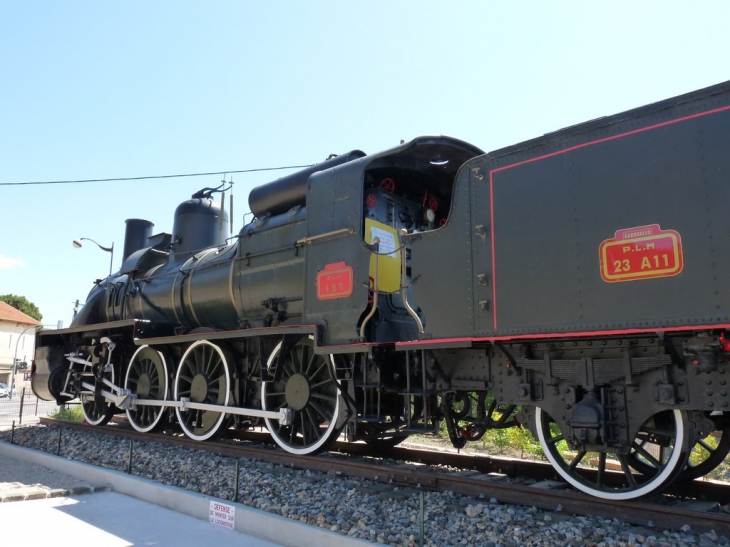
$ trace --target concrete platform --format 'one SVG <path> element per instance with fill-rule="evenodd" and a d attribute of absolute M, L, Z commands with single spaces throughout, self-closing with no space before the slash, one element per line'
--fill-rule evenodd
<path fill-rule="evenodd" d="M 160 547 L 171 546 L 219 547 L 223 544 L 250 547 L 277 547 L 281 545 L 246 534 L 212 525 L 207 522 L 120 494 L 108 491 L 86 495 L 52 498 L 21 502 L 0 504 L 0 521 L 3 531 L 3 543 L 7 545 L 22 545 L 62 547 L 92 546 L 97 547 L 120 547 L 150 545 Z"/>
<path fill-rule="evenodd" d="M 249 547 L 365 547 L 373 544 L 242 505 L 165 485 L 116 471 L 99 468 L 0 441 L 0 500 L 0 527 L 3 544 L 14 545 L 16 540 L 24 545 L 117 547 L 135 545 L 215 547 L 228 544 Z"/>

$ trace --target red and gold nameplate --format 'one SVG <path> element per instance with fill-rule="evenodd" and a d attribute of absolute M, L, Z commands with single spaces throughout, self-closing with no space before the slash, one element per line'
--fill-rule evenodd
<path fill-rule="evenodd" d="M 326 300 L 342 298 L 346 298 L 352 295 L 353 291 L 353 281 L 354 277 L 353 268 L 345 264 L 345 262 L 339 262 L 326 265 L 324 270 L 318 272 L 316 277 L 317 289 L 317 298 L 320 300 Z"/>
<path fill-rule="evenodd" d="M 673 276 L 679 274 L 683 268 L 683 259 L 680 233 L 673 230 L 662 230 L 658 224 L 619 230 L 615 233 L 614 238 L 603 241 L 599 247 L 600 267 L 603 280 L 610 283 Z"/>

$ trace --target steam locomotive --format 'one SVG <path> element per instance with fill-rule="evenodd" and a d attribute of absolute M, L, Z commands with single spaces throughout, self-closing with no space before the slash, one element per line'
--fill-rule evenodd
<path fill-rule="evenodd" d="M 722 243 L 730 230 L 730 157 L 726 150 L 730 128 L 730 82 L 573 127 L 488 154 L 468 143 L 444 136 L 423 136 L 373 156 L 354 150 L 254 189 L 248 199 L 254 217 L 231 242 L 226 240 L 228 217 L 214 199 L 219 189 L 205 188 L 175 209 L 172 233 L 153 234 L 151 221 L 127 220 L 122 267 L 107 278 L 97 280 L 70 328 L 39 332 L 32 377 L 32 389 L 40 398 L 64 403 L 78 398 L 90 425 L 104 424 L 116 413 L 125 412 L 133 428 L 145 433 L 176 420 L 186 435 L 202 442 L 229 428 L 266 427 L 277 444 L 290 453 L 311 454 L 326 450 L 340 435 L 382 447 L 393 446 L 412 434 L 437 431 L 443 423 L 453 445 L 460 448 L 493 429 L 517 425 L 531 429 L 558 474 L 581 491 L 604 498 L 628 499 L 651 494 L 675 480 L 703 476 L 722 462 L 730 447 L 729 424 L 730 291 L 725 283 L 730 261 Z"/>

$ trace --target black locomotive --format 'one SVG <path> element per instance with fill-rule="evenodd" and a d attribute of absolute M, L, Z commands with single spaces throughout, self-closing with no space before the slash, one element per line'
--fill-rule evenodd
<path fill-rule="evenodd" d="M 434 431 L 443 422 L 455 447 L 480 438 L 490 429 L 520 424 L 531 429 L 558 473 L 579 489 L 604 498 L 627 499 L 651 493 L 677 479 L 702 476 L 722 462 L 730 447 L 729 412 L 730 296 L 724 277 L 730 267 L 722 242 L 730 229 L 729 83 L 572 127 L 488 155 L 468 143 L 445 137 L 422 137 L 373 156 L 355 150 L 253 190 L 248 201 L 255 218 L 230 243 L 226 239 L 228 219 L 214 200 L 216 189 L 204 189 L 176 209 L 172 234 L 152 235 L 152 222 L 128 219 L 120 271 L 96 283 L 70 329 L 39 332 L 31 385 L 38 397 L 64 402 L 79 398 L 89 424 L 104 424 L 117 412 L 126 412 L 131 424 L 143 433 L 175 419 L 189 437 L 205 441 L 227 428 L 267 427 L 276 443 L 291 453 L 306 454 L 325 450 L 340 436 L 390 447 L 413 433 Z M 709 448 L 700 464 L 687 458 L 696 445 Z"/>

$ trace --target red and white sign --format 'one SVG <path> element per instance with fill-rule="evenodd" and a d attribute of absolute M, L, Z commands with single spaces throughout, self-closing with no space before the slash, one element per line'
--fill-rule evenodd
<path fill-rule="evenodd" d="M 681 239 L 680 234 L 673 230 L 662 230 L 658 224 L 650 225 L 620 230 L 616 231 L 614 238 L 603 241 L 599 248 L 600 269 L 603 280 L 610 283 L 673 276 L 679 274 L 683 268 L 683 259 Z"/>
<path fill-rule="evenodd" d="M 235 507 L 230 505 L 219 503 L 221 502 L 210 501 L 209 514 L 209 522 L 219 526 L 233 530 L 235 529 Z"/>
<path fill-rule="evenodd" d="M 326 300 L 342 298 L 346 298 L 352 295 L 354 274 L 352 267 L 348 266 L 343 262 L 339 262 L 326 265 L 324 269 L 318 273 L 316 277 L 317 289 L 317 298 L 320 300 Z"/>

